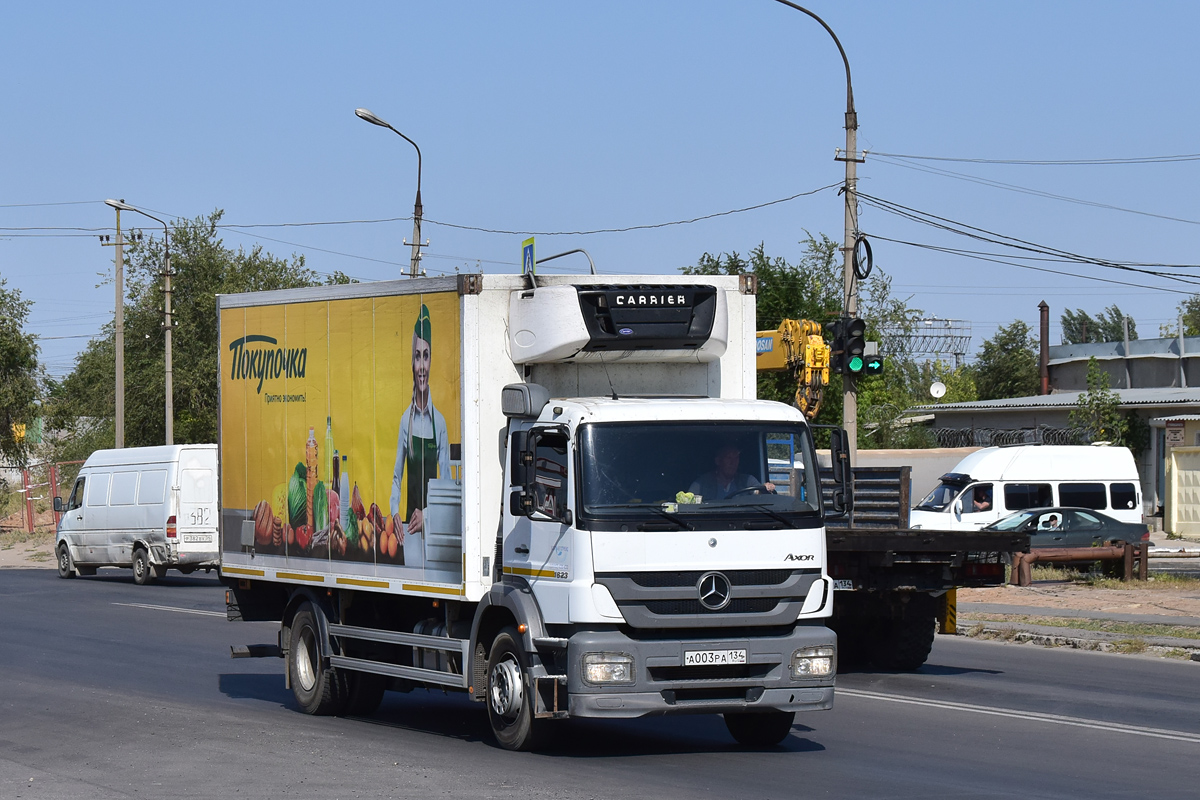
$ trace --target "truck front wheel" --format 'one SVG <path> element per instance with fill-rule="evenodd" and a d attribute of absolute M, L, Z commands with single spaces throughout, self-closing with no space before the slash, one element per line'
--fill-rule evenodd
<path fill-rule="evenodd" d="M 322 669 L 319 643 L 320 631 L 312 604 L 305 603 L 296 613 L 290 629 L 288 661 L 289 677 L 294 696 L 302 711 L 314 715 L 336 715 L 342 711 L 346 703 L 346 695 L 343 677 L 335 668 L 330 667 Z"/>
<path fill-rule="evenodd" d="M 533 750 L 538 744 L 537 735 L 542 727 L 534 716 L 535 699 L 531 687 L 528 655 L 520 645 L 517 631 L 511 627 L 505 627 L 492 642 L 488 663 L 487 701 L 489 722 L 498 743 L 505 749 L 519 751 Z"/>
<path fill-rule="evenodd" d="M 773 711 L 762 713 L 726 713 L 723 718 L 730 733 L 738 743 L 751 747 L 767 747 L 778 745 L 790 734 L 794 721 L 794 712 Z"/>

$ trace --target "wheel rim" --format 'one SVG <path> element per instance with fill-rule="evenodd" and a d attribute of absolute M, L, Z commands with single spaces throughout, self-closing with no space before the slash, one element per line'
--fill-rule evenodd
<path fill-rule="evenodd" d="M 489 692 L 490 704 L 496 714 L 507 719 L 512 719 L 520 712 L 523 704 L 523 683 L 519 666 L 512 657 L 508 656 L 492 668 Z"/>
<path fill-rule="evenodd" d="M 296 650 L 295 660 L 297 679 L 302 689 L 306 692 L 312 691 L 316 683 L 316 672 L 314 664 L 315 649 L 311 630 L 306 629 L 301 632 L 299 646 Z"/>
<path fill-rule="evenodd" d="M 68 572 L 70 567 L 69 556 L 65 548 L 60 548 L 59 555 L 59 568 L 61 572 Z"/>
<path fill-rule="evenodd" d="M 146 566 L 143 558 L 139 554 L 139 556 L 135 557 L 133 567 L 135 575 L 139 580 L 144 577 Z"/>

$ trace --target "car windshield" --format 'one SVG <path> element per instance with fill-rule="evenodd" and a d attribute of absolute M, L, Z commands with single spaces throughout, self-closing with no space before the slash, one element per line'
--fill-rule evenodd
<path fill-rule="evenodd" d="M 1032 518 L 1035 514 L 1027 511 L 1023 511 L 1008 516 L 987 527 L 988 530 L 1005 531 L 1013 531 L 1018 529 Z"/>
<path fill-rule="evenodd" d="M 774 528 L 814 524 L 820 513 L 820 485 L 807 428 L 801 423 L 652 423 L 597 423 L 584 426 L 579 433 L 583 520 L 621 529 L 728 529 L 732 521 L 746 527 Z"/>
<path fill-rule="evenodd" d="M 945 510 L 961 493 L 965 484 L 950 482 L 942 482 L 927 495 L 916 507 L 916 509 L 940 512 Z"/>

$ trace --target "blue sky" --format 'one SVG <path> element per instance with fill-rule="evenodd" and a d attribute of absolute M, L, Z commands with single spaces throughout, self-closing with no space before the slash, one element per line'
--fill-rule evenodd
<path fill-rule="evenodd" d="M 416 154 L 405 141 L 352 115 L 356 106 L 372 109 L 422 146 L 427 272 L 517 271 L 522 233 L 620 228 L 682 220 L 765 203 L 840 182 L 845 98 L 844 70 L 832 39 L 810 18 L 769 0 L 512 2 L 245 3 L 7 3 L 0 12 L 0 59 L 4 112 L 0 138 L 0 275 L 35 303 L 32 321 L 51 374 L 63 375 L 86 337 L 95 334 L 112 313 L 112 288 L 98 285 L 111 270 L 112 251 L 87 232 L 51 229 L 112 227 L 115 213 L 101 202 L 113 196 L 160 215 L 193 217 L 224 208 L 224 223 L 244 225 L 386 219 L 411 215 L 416 176 Z M 1177 2 L 810 2 L 842 40 L 852 67 L 862 149 L 879 153 L 979 159 L 1058 161 L 1199 154 L 1196 90 L 1200 4 Z M 906 207 L 1037 244 L 1114 262 L 1200 264 L 1199 160 L 1147 164 L 1043 166 L 902 160 L 869 154 L 859 169 L 860 191 Z M 1097 311 L 1115 302 L 1136 320 L 1141 336 L 1153 336 L 1195 285 L 1081 263 L 1041 264 L 1069 275 L 1048 274 L 886 241 L 990 251 L 1011 262 L 1008 252 L 864 205 L 859 226 L 874 238 L 875 263 L 893 277 L 895 291 L 929 314 L 971 321 L 978 342 L 1017 317 L 1036 326 L 1038 300 L 1051 304 L 1054 342 L 1063 308 Z M 695 223 L 616 234 L 538 236 L 539 255 L 584 247 L 605 273 L 665 273 L 693 263 L 703 252 L 746 252 L 762 241 L 768 253 L 796 260 L 806 231 L 842 238 L 842 200 L 829 189 L 793 201 Z M 223 230 L 226 244 L 304 254 L 314 270 L 377 280 L 406 273 L 411 222 Z M 571 256 L 546 267 L 583 271 L 587 260 Z M 506 234 L 466 231 L 437 223 L 514 231 Z M 999 188 L 980 179 L 1044 193 Z"/>

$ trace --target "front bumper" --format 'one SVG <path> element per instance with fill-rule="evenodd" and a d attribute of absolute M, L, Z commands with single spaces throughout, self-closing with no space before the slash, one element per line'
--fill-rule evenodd
<path fill-rule="evenodd" d="M 578 633 L 568 642 L 567 685 L 570 717 L 632 718 L 663 715 L 760 711 L 801 711 L 826 710 L 832 707 L 835 677 L 795 679 L 790 674 L 791 655 L 798 649 L 822 646 L 836 647 L 836 635 L 826 627 L 800 625 L 786 635 L 719 639 L 634 639 L 618 631 Z M 590 685 L 583 680 L 582 659 L 589 652 L 625 653 L 634 658 L 634 683 L 619 685 Z M 684 666 L 684 652 L 692 650 L 747 650 L 746 665 L 712 666 Z"/>

